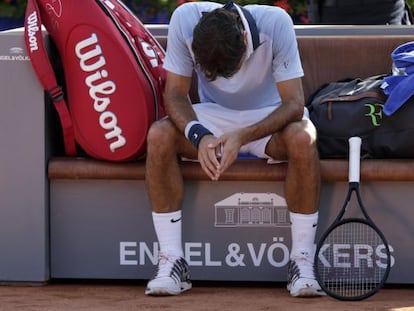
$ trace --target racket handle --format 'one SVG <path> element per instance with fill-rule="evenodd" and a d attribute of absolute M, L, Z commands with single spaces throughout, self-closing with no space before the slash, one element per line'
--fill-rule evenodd
<path fill-rule="evenodd" d="M 349 182 L 355 182 L 359 183 L 360 179 L 360 158 L 361 142 L 361 138 L 359 137 L 351 137 L 349 140 Z"/>

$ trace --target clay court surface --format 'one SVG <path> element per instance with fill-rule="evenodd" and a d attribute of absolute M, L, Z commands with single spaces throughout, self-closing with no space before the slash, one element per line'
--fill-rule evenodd
<path fill-rule="evenodd" d="M 375 295 L 365 300 L 357 302 L 347 302 L 339 301 L 329 297 L 315 298 L 292 298 L 285 289 L 283 284 L 271 284 L 251 283 L 245 284 L 211 283 L 195 282 L 192 290 L 179 296 L 173 297 L 148 297 L 144 295 L 145 282 L 128 283 L 100 282 L 75 282 L 52 282 L 45 285 L 6 285 L 0 286 L 0 311 L 28 310 L 39 311 L 93 311 L 166 310 L 196 311 L 200 310 L 211 311 L 222 311 L 226 310 L 243 311 L 268 310 L 299 311 L 328 310 L 335 311 L 350 310 L 355 311 L 368 310 L 377 311 L 382 310 L 403 311 L 414 310 L 414 286 L 388 286 Z"/>

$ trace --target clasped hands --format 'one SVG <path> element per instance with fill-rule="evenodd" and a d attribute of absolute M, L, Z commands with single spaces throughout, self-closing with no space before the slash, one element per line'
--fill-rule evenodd
<path fill-rule="evenodd" d="M 212 135 L 205 135 L 200 142 L 198 149 L 198 159 L 202 168 L 212 181 L 218 181 L 220 177 L 233 162 L 237 159 L 242 143 L 241 134 L 237 131 L 224 134 L 218 138 Z"/>

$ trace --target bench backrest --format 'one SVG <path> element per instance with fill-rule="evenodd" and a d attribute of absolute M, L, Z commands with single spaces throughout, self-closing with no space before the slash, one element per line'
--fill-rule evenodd
<path fill-rule="evenodd" d="M 298 35 L 297 37 L 300 54 L 305 75 L 303 79 L 303 85 L 306 99 L 317 89 L 325 83 L 348 78 L 364 78 L 370 76 L 389 73 L 392 65 L 391 52 L 402 43 L 414 41 L 414 33 L 410 34 L 386 34 L 382 35 L 374 34 L 361 35 L 356 32 L 355 34 L 321 35 Z M 193 79 L 193 83 L 190 95 L 193 102 L 198 102 L 196 79 Z M 167 39 L 166 34 L 159 34 L 155 36 L 166 49 L 167 46 Z"/>
<path fill-rule="evenodd" d="M 298 36 L 298 43 L 305 75 L 303 79 L 303 85 L 306 99 L 310 95 L 324 83 L 335 81 L 348 78 L 363 78 L 375 75 L 390 73 L 392 69 L 392 63 L 391 52 L 402 43 L 414 40 L 414 35 L 382 36 L 375 35 L 363 36 L 344 36 Z"/>

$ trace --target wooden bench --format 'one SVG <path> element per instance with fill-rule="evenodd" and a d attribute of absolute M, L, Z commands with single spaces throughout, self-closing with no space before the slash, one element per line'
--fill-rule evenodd
<path fill-rule="evenodd" d="M 154 271 L 156 246 L 145 185 L 145 164 L 144 160 L 128 163 L 110 163 L 82 157 L 76 158 L 67 158 L 55 151 L 48 164 L 48 175 L 50 186 L 51 278 L 150 278 Z M 289 239 L 289 227 L 285 209 L 279 209 L 279 204 L 283 204 L 283 184 L 286 174 L 286 164 L 269 165 L 263 160 L 239 160 L 225 172 L 218 184 L 209 180 L 197 163 L 183 162 L 181 166 L 186 185 L 184 204 L 185 216 L 183 232 L 185 248 L 192 270 L 194 279 L 213 280 L 284 281 Z M 390 72 L 392 63 L 390 53 L 400 44 L 414 40 L 413 28 L 357 27 L 326 27 L 297 28 L 298 42 L 305 74 L 303 84 L 306 98 L 323 83 L 351 77 L 365 77 Z M 379 219 L 379 224 L 392 243 L 395 262 L 389 281 L 393 283 L 414 283 L 414 274 L 411 268 L 414 256 L 410 250 L 412 246 L 403 236 L 413 236 L 414 213 L 409 210 L 414 197 L 414 160 L 408 159 L 363 160 L 361 167 L 361 180 L 364 184 L 365 196 L 368 205 L 382 207 L 375 210 L 374 218 Z M 348 176 L 348 161 L 344 159 L 321 159 L 322 189 L 320 215 L 320 227 L 325 228 L 337 213 L 336 206 L 341 205 L 346 191 Z M 241 211 L 231 206 L 250 199 L 250 209 L 262 201 L 261 211 L 271 204 L 272 221 L 244 221 L 240 215 Z M 166 45 L 166 27 L 154 27 L 153 31 L 162 44 Z M 194 84 L 191 95 L 193 102 L 197 100 Z"/>
<path fill-rule="evenodd" d="M 125 163 L 109 163 L 87 158 L 79 158 L 55 157 L 49 161 L 48 173 L 49 179 L 85 179 L 89 180 L 93 179 L 106 180 L 145 180 L 145 165 L 144 161 Z M 361 168 L 361 181 L 414 181 L 414 161 L 410 159 L 371 159 L 363 161 Z M 263 160 L 239 160 L 221 176 L 220 180 L 225 181 L 235 180 L 240 181 L 284 181 L 287 167 L 286 163 L 269 165 Z M 321 167 L 321 177 L 323 181 L 348 181 L 348 161 L 340 159 L 320 159 Z M 184 179 L 191 180 L 209 180 L 208 176 L 201 170 L 199 163 L 189 162 L 182 162 L 181 167 Z"/>
<path fill-rule="evenodd" d="M 303 81 L 304 92 L 307 99 L 318 87 L 325 83 L 351 77 L 363 77 L 390 72 L 392 64 L 390 53 L 399 45 L 414 39 L 414 33 L 391 35 L 372 34 L 364 35 L 347 33 L 343 35 L 335 35 L 331 34 L 320 36 L 314 34 L 298 36 L 298 42 L 305 74 Z M 48 174 L 50 179 L 62 178 L 117 179 L 121 178 L 130 179 L 144 179 L 144 161 L 126 164 L 107 163 L 86 158 L 67 158 L 55 157 L 50 160 Z M 405 169 L 412 163 L 408 160 L 394 160 L 364 161 L 361 174 L 361 179 L 402 180 L 414 180 L 414 170 Z M 259 180 L 266 178 L 283 181 L 285 172 L 285 165 L 276 165 L 270 170 L 264 161 L 250 161 L 249 165 L 244 165 L 245 161 L 235 164 L 222 178 L 226 180 L 238 179 L 243 180 Z M 324 159 L 322 163 L 322 180 L 345 180 L 347 176 L 347 164 L 343 161 Z M 182 164 L 184 177 L 191 179 L 206 179 L 205 175 L 197 165 L 189 163 Z M 157 38 L 165 47 L 167 43 L 166 39 L 165 28 L 156 27 Z M 196 85 L 193 85 L 191 95 L 193 102 L 197 101 Z"/>

